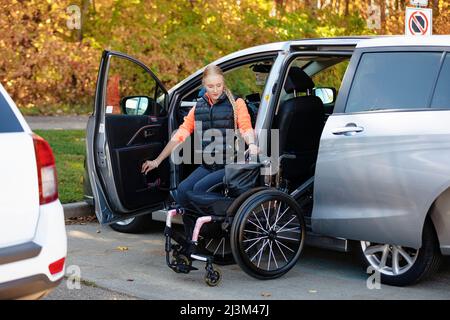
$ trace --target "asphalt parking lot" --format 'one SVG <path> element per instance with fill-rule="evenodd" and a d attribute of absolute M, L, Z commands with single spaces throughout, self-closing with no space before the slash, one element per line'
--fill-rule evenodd
<path fill-rule="evenodd" d="M 263 281 L 254 279 L 248 276 L 236 265 L 220 266 L 223 276 L 221 284 L 217 287 L 210 288 L 203 282 L 204 267 L 199 261 L 193 264 L 201 269 L 187 274 L 176 274 L 165 265 L 163 226 L 159 221 L 148 233 L 137 235 L 117 233 L 108 227 L 101 227 L 96 223 L 67 225 L 68 240 L 67 279 L 45 299 L 235 299 L 385 299 L 450 299 L 450 264 L 447 260 L 440 272 L 426 281 L 411 287 L 400 288 L 381 285 L 380 289 L 368 289 L 367 282 L 369 275 L 365 273 L 355 255 L 313 248 L 306 248 L 303 255 L 295 267 L 285 276 L 275 280 Z M 77 276 L 81 277 L 80 285 L 77 290 Z"/>

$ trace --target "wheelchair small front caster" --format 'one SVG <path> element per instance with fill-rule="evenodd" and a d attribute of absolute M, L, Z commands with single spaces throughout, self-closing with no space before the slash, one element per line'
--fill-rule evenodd
<path fill-rule="evenodd" d="M 220 282 L 222 277 L 221 272 L 217 269 L 213 269 L 211 270 L 207 270 L 204 278 L 205 282 L 208 286 L 213 287 L 217 286 Z"/>
<path fill-rule="evenodd" d="M 176 266 L 172 269 L 177 273 L 188 273 L 193 269 L 192 265 L 192 261 L 190 260 L 185 256 L 181 254 L 177 254 L 173 259 L 171 263 L 174 266 Z"/>

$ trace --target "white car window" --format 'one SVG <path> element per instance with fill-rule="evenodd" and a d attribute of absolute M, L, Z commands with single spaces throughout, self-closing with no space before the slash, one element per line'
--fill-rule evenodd
<path fill-rule="evenodd" d="M 13 132 L 21 132 L 24 130 L 23 129 L 15 115 L 4 96 L 0 92 L 0 133 Z"/>

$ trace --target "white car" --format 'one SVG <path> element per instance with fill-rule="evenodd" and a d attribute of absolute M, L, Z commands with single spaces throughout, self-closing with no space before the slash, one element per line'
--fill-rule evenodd
<path fill-rule="evenodd" d="M 0 299 L 34 299 L 41 298 L 60 283 L 64 276 L 67 247 L 67 240 L 63 209 L 58 197 L 55 161 L 51 148 L 45 140 L 33 133 L 16 106 L 0 83 L 0 219 Z"/>

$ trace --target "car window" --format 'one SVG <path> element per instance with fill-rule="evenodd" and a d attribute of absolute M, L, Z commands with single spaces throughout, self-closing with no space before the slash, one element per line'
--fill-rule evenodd
<path fill-rule="evenodd" d="M 438 52 L 380 52 L 378 53 L 367 53 L 363 54 L 357 68 L 349 94 L 346 106 L 345 112 L 355 112 L 390 109 L 404 109 L 427 108 L 430 96 L 439 67 L 442 53 Z"/>
<path fill-rule="evenodd" d="M 0 133 L 15 132 L 21 132 L 24 130 L 23 129 L 15 115 L 13 111 L 9 105 L 6 99 L 0 91 Z"/>
<path fill-rule="evenodd" d="M 227 85 L 233 94 L 243 98 L 248 98 L 250 95 L 250 99 L 254 95 L 261 95 L 267 80 L 272 65 L 272 61 L 264 61 L 266 62 L 253 63 L 244 65 L 233 69 L 224 73 L 225 81 Z"/>
<path fill-rule="evenodd" d="M 338 63 L 319 72 L 311 77 L 316 87 L 332 87 L 339 91 L 340 86 L 349 63 L 349 60 L 345 60 Z"/>
<path fill-rule="evenodd" d="M 147 70 L 132 61 L 120 57 L 112 56 L 109 65 L 105 102 L 106 114 L 146 115 L 160 115 L 164 110 L 161 97 L 163 91 L 157 82 Z"/>
<path fill-rule="evenodd" d="M 435 90 L 431 105 L 432 108 L 450 108 L 450 54 L 447 54 L 442 67 Z"/>

